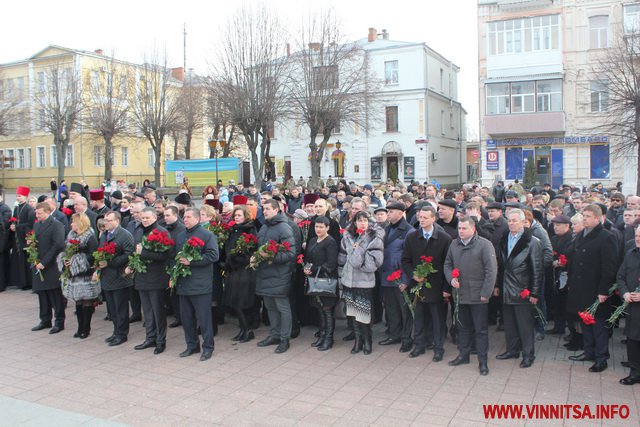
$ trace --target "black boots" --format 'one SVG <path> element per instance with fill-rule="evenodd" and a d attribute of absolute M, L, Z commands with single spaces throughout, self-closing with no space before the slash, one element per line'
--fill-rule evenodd
<path fill-rule="evenodd" d="M 316 340 L 310 345 L 313 347 L 320 347 L 323 343 L 324 342 L 327 331 L 327 319 L 325 315 L 325 313 L 321 308 L 320 310 L 320 328 L 318 336 Z"/>
<path fill-rule="evenodd" d="M 78 328 L 77 332 L 72 336 L 75 338 L 79 338 L 84 339 L 88 337 L 90 333 L 92 316 L 95 310 L 93 306 L 88 306 L 76 305 L 76 314 L 78 322 Z"/>
<path fill-rule="evenodd" d="M 335 319 L 333 311 L 329 310 L 330 311 L 322 311 L 322 322 L 324 326 L 323 331 L 324 338 L 322 342 L 318 347 L 318 351 L 325 351 L 331 349 L 333 346 L 334 341 Z"/>
<path fill-rule="evenodd" d="M 367 355 L 371 354 L 372 350 L 372 325 L 370 324 L 361 324 L 361 328 L 363 336 L 363 355 Z"/>
<path fill-rule="evenodd" d="M 354 343 L 353 347 L 351 351 L 351 354 L 356 354 L 363 350 L 363 338 L 361 324 L 358 322 L 354 322 L 354 328 L 353 332 L 354 336 Z"/>
<path fill-rule="evenodd" d="M 355 319 L 352 317 L 347 317 L 347 326 L 349 330 L 349 334 L 342 338 L 344 342 L 345 341 L 350 341 L 355 339 L 356 334 Z"/>
<path fill-rule="evenodd" d="M 84 318 L 84 307 L 81 305 L 76 305 L 76 315 L 78 324 L 78 328 L 76 333 L 72 336 L 75 338 L 80 338 L 80 336 L 84 329 L 84 324 L 83 326 Z"/>
<path fill-rule="evenodd" d="M 578 351 L 583 349 L 583 338 L 582 334 L 577 332 L 573 332 L 570 340 L 567 344 L 563 345 L 570 351 Z"/>
<path fill-rule="evenodd" d="M 245 343 L 255 338 L 254 332 L 251 329 L 243 310 L 237 308 L 236 313 L 239 322 L 240 330 L 238 334 L 233 338 L 233 340 L 241 343 Z"/>

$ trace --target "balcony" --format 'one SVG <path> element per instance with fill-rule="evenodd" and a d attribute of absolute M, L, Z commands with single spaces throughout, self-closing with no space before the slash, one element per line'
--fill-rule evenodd
<path fill-rule="evenodd" d="M 484 116 L 485 133 L 491 136 L 508 135 L 559 133 L 565 132 L 565 115 L 563 111 L 558 112 L 553 112 L 521 114 L 488 115 Z"/>

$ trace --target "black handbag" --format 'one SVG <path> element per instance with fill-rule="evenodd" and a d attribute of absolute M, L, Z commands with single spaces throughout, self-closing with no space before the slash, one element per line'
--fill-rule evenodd
<path fill-rule="evenodd" d="M 308 284 L 307 295 L 314 296 L 319 296 L 336 297 L 337 279 L 327 278 L 319 278 L 318 276 L 321 266 L 314 277 L 308 276 Z"/>

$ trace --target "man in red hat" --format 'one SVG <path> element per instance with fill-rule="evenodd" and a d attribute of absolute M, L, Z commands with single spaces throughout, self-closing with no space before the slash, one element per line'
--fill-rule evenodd
<path fill-rule="evenodd" d="M 314 193 L 312 193 L 304 195 L 303 200 L 303 208 L 305 211 L 310 217 L 315 216 L 315 202 L 319 199 L 319 195 L 318 195 Z"/>
<path fill-rule="evenodd" d="M 248 200 L 249 199 L 245 196 L 241 195 L 237 195 L 233 197 L 233 204 L 236 205 L 246 205 Z"/>
<path fill-rule="evenodd" d="M 32 289 L 32 275 L 27 264 L 24 249 L 26 245 L 25 237 L 33 228 L 35 220 L 35 212 L 31 206 L 26 202 L 30 192 L 30 188 L 23 186 L 18 186 L 16 190 L 16 198 L 18 205 L 14 208 L 13 215 L 17 220 L 10 225 L 10 229 L 14 234 L 12 253 L 11 257 L 13 268 L 11 276 L 11 283 L 15 286 L 24 290 Z"/>
<path fill-rule="evenodd" d="M 90 204 L 92 211 L 97 214 L 97 218 L 103 218 L 106 213 L 109 212 L 109 208 L 106 206 L 105 201 L 104 190 L 100 189 L 91 189 L 90 192 Z"/>

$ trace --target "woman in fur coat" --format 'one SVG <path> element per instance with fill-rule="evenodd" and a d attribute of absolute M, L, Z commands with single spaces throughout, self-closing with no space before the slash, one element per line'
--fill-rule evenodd
<path fill-rule="evenodd" d="M 98 242 L 88 216 L 83 213 L 74 213 L 71 218 L 71 230 L 67 237 L 65 251 L 60 253 L 57 258 L 57 264 L 62 276 L 61 280 L 63 289 L 63 296 L 76 302 L 76 314 L 78 322 L 78 329 L 73 337 L 84 339 L 89 335 L 91 320 L 94 310 L 94 303 L 100 294 L 100 283 L 92 281 L 93 269 L 93 253 L 98 247 Z"/>

